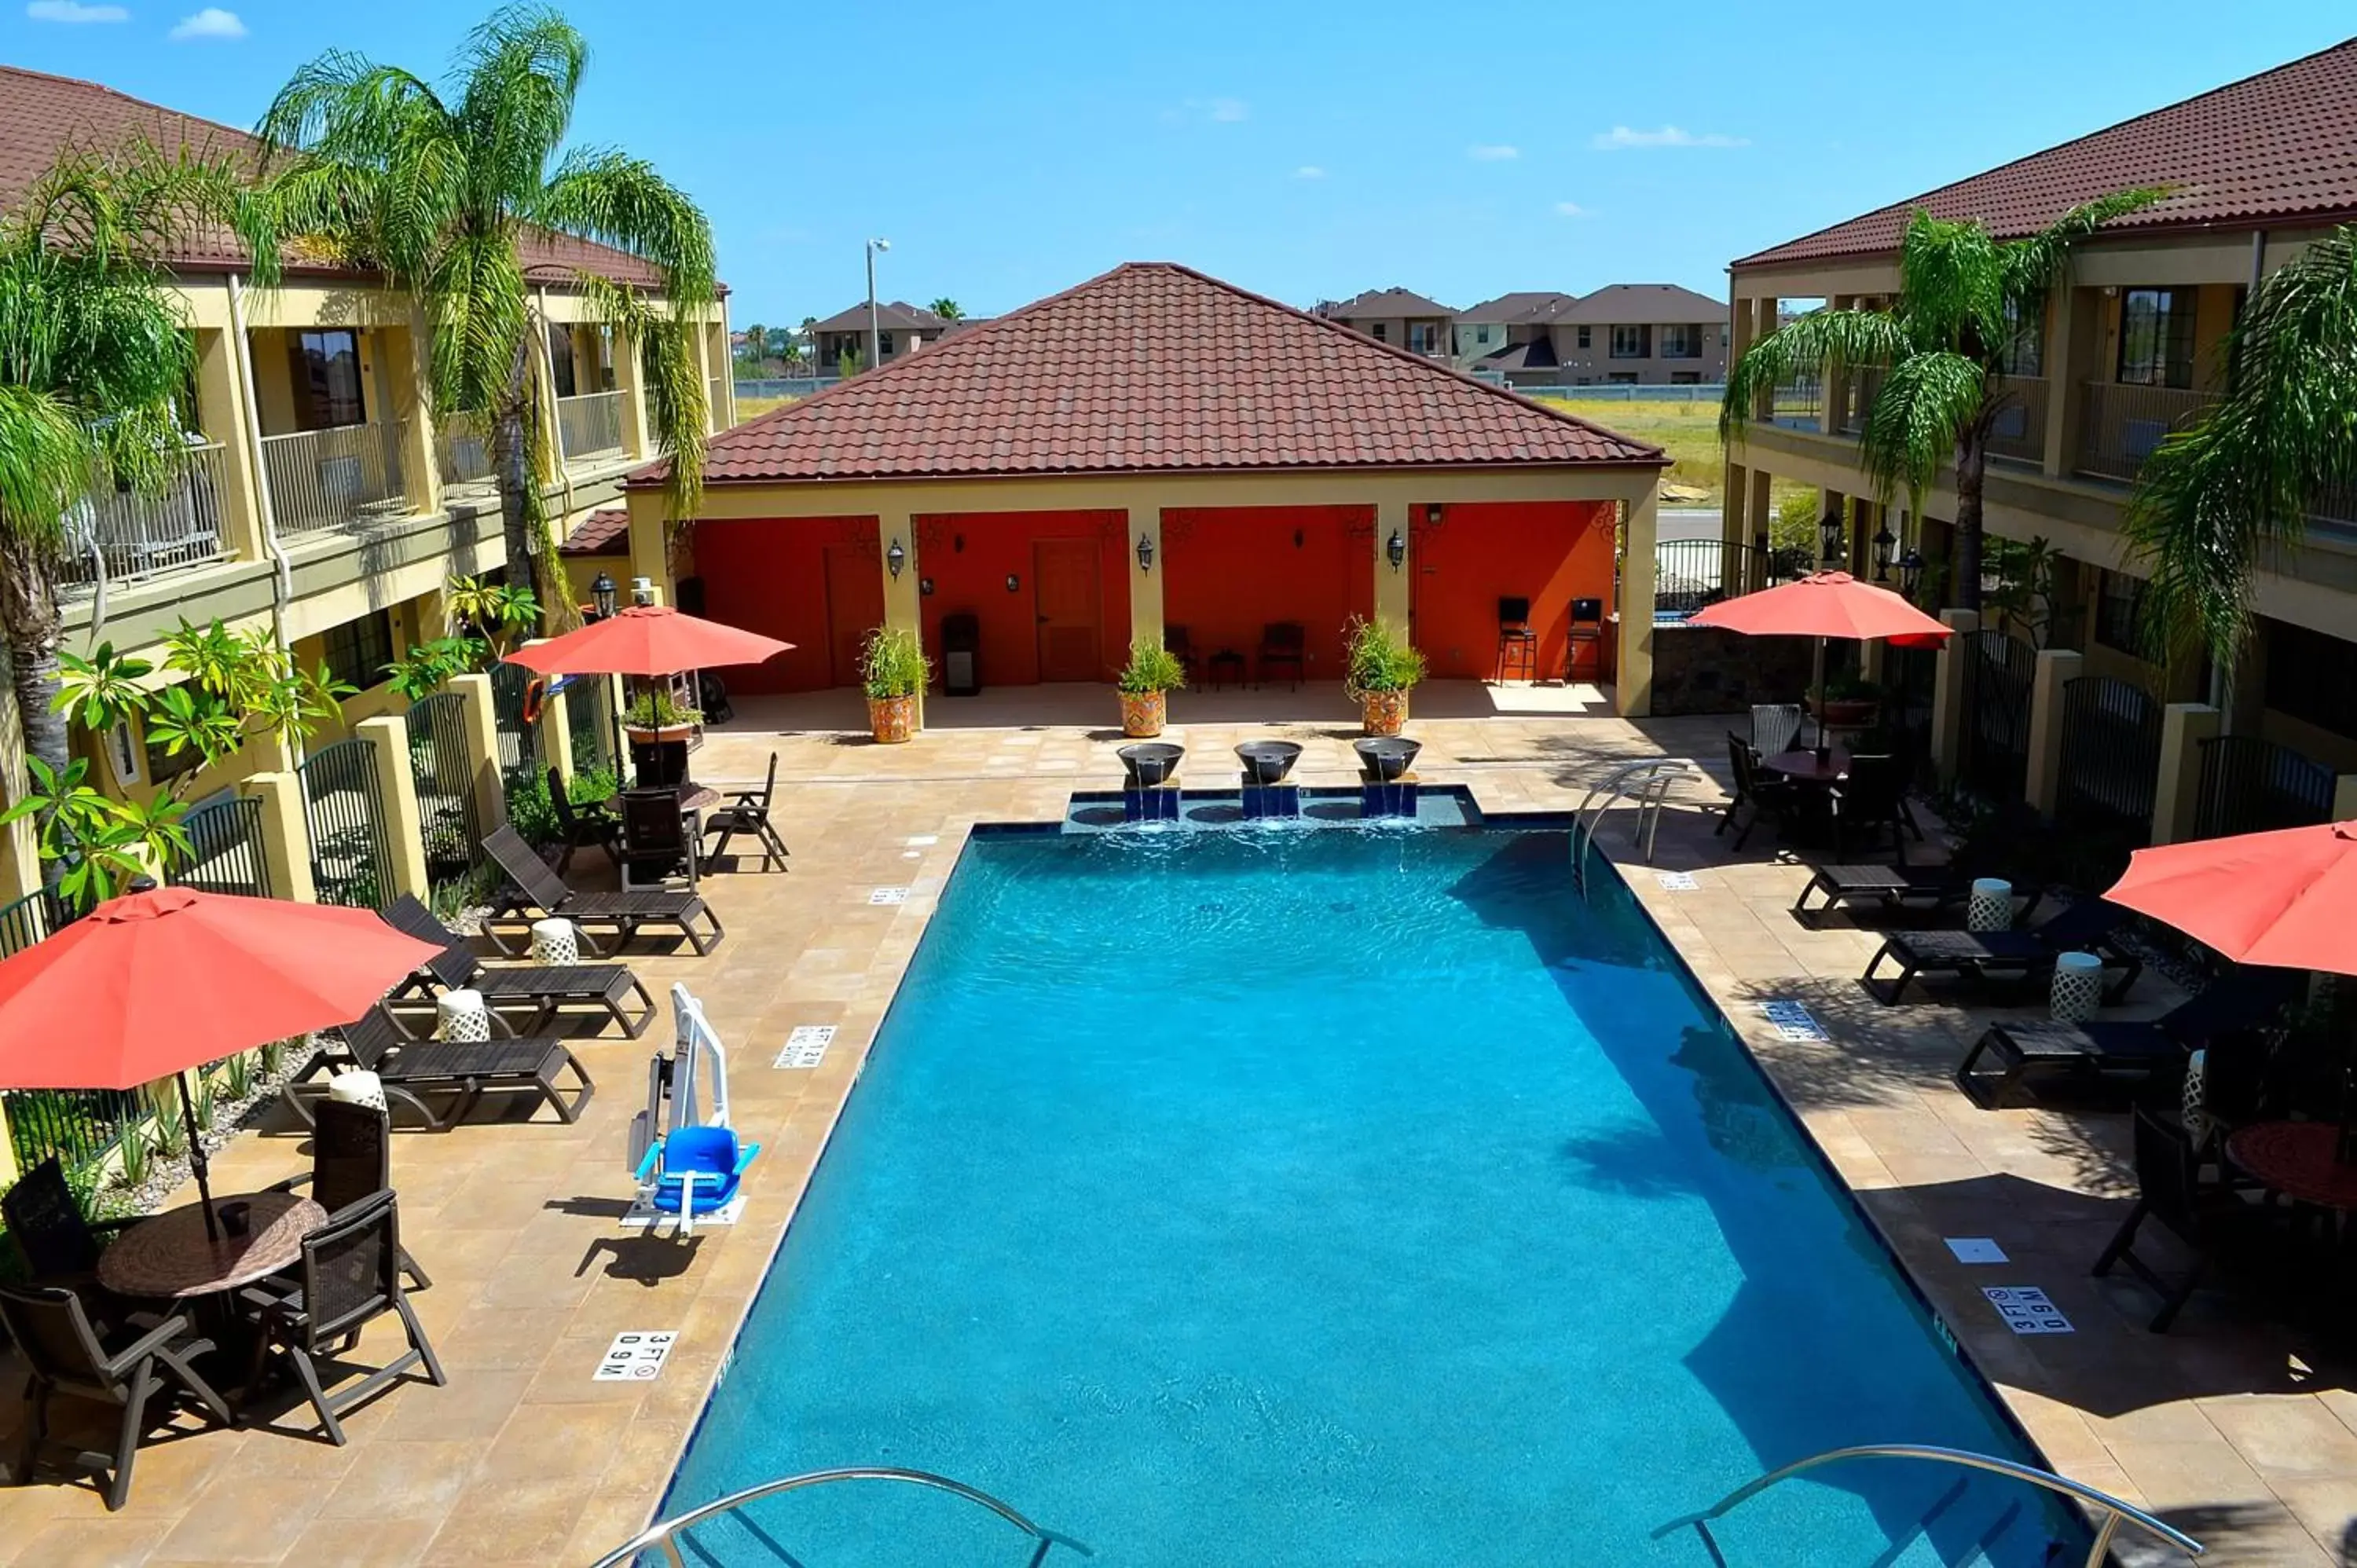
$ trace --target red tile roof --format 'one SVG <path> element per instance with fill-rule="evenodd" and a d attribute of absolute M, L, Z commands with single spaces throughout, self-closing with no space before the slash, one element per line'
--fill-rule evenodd
<path fill-rule="evenodd" d="M 629 515 L 626 507 L 599 508 L 591 511 L 571 532 L 559 547 L 560 554 L 584 556 L 622 553 L 627 550 Z"/>
<path fill-rule="evenodd" d="M 142 101 L 97 83 L 0 65 L 0 209 L 12 208 L 68 146 L 103 152 L 137 136 L 171 154 L 186 148 L 249 158 L 258 155 L 261 144 L 248 133 Z M 660 274 L 644 261 L 607 246 L 564 235 L 531 232 L 519 244 L 528 281 L 555 285 L 570 282 L 579 270 L 643 287 L 660 285 Z M 244 264 L 243 250 L 226 234 L 192 239 L 174 260 L 195 268 L 233 268 Z M 305 264 L 291 255 L 285 263 L 291 272 L 331 271 Z"/>
<path fill-rule="evenodd" d="M 2162 184 L 2173 191 L 2163 202 L 2109 226 L 2113 231 L 2333 221 L 2357 211 L 2357 39 L 1734 262 L 1739 267 L 1895 251 L 1908 219 L 1919 208 L 1944 219 L 1977 217 L 1998 237 L 2018 237 L 2044 227 L 2072 205 L 2125 188 Z"/>
<path fill-rule="evenodd" d="M 712 438 L 707 450 L 707 482 L 1138 472 L 1580 464 L 1663 466 L 1664 455 L 1649 446 L 1179 265 L 1132 263 Z M 632 475 L 632 483 L 653 483 L 664 470 L 659 463 Z"/>

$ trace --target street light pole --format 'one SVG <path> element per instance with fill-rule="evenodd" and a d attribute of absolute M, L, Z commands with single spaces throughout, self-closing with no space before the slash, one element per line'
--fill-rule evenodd
<path fill-rule="evenodd" d="M 876 255 L 879 252 L 889 252 L 889 240 L 877 238 L 866 241 L 866 252 L 867 292 L 868 335 L 866 369 L 876 369 L 879 361 L 880 337 L 875 276 Z"/>

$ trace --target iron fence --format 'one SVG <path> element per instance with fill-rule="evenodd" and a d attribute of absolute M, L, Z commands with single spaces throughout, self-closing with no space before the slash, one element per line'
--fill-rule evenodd
<path fill-rule="evenodd" d="M 409 755 L 429 875 L 436 879 L 463 875 L 479 862 L 481 831 L 474 789 L 473 764 L 466 739 L 465 700 L 456 693 L 441 693 L 422 699 L 409 709 L 406 716 Z"/>
<path fill-rule="evenodd" d="M 262 437 L 264 462 L 276 530 L 283 535 L 296 535 L 355 527 L 405 516 L 410 510 L 401 460 L 399 424 L 371 423 Z"/>
<path fill-rule="evenodd" d="M 2202 741 L 2194 836 L 2209 838 L 2321 823 L 2331 820 L 2335 777 L 2330 768 L 2290 748 L 2253 736 L 2223 736 Z"/>
<path fill-rule="evenodd" d="M 4 1095 L 10 1141 L 19 1169 L 27 1169 L 54 1155 L 70 1177 L 102 1163 L 127 1133 L 147 1120 L 149 1105 L 142 1091 L 113 1090 L 9 1090 Z"/>
<path fill-rule="evenodd" d="M 608 676 L 592 676 L 575 680 L 564 688 L 572 759 L 576 771 L 616 766 L 613 751 L 612 682 Z"/>
<path fill-rule="evenodd" d="M 1762 549 L 1749 542 L 1707 539 L 1657 540 L 1655 550 L 1655 620 L 1682 620 L 1711 604 L 1805 575 L 1811 566 L 1805 551 L 1798 549 Z"/>
<path fill-rule="evenodd" d="M 2134 481 L 2144 463 L 2168 435 L 2194 424 L 2216 401 L 2211 393 L 2180 389 L 2091 381 L 2083 386 L 2077 471 L 2123 481 Z"/>
<path fill-rule="evenodd" d="M 391 861 L 373 740 L 358 736 L 320 748 L 298 767 L 317 902 L 363 908 L 382 908 L 393 899 Z"/>
<path fill-rule="evenodd" d="M 222 447 L 217 443 L 188 446 L 182 468 L 161 491 L 152 494 L 125 489 L 84 496 L 61 516 L 62 550 L 55 579 L 69 596 L 101 581 L 124 583 L 222 559 L 223 508 L 227 487 Z"/>
<path fill-rule="evenodd" d="M 1964 698 L 1961 778 L 1975 792 L 1998 804 L 2016 804 L 2026 796 L 2029 706 L 2037 651 L 2030 644 L 1997 629 L 1974 632 L 1964 641 Z"/>
<path fill-rule="evenodd" d="M 490 675 L 494 724 L 498 740 L 499 764 L 504 784 L 511 789 L 535 775 L 541 765 L 537 714 L 529 723 L 525 716 L 528 691 L 534 678 L 531 671 L 519 665 L 504 661 L 493 666 Z"/>
<path fill-rule="evenodd" d="M 555 399 L 562 455 L 569 461 L 622 452 L 624 446 L 621 392 L 601 392 Z"/>
<path fill-rule="evenodd" d="M 2163 707 L 2151 694 L 2133 683 L 2107 677 L 2084 677 L 2063 683 L 2061 746 L 2055 807 L 2057 818 L 2082 830 L 2127 841 L 2135 848 L 2149 842 L 2157 793 L 2163 722 Z"/>
<path fill-rule="evenodd" d="M 61 899 L 52 888 L 45 887 L 0 907 L 0 959 L 22 950 L 61 929 L 69 918 Z"/>
<path fill-rule="evenodd" d="M 209 892 L 263 897 L 274 897 L 263 841 L 262 800 L 251 798 L 231 797 L 198 806 L 184 817 L 181 824 L 190 842 L 192 851 L 185 864 L 167 874 L 171 883 Z"/>
<path fill-rule="evenodd" d="M 1932 720 L 1939 654 L 1937 650 L 1885 646 L 1882 657 L 1882 725 L 1889 733 L 1893 753 L 1901 758 L 1909 778 L 1920 788 L 1932 789 L 1936 781 L 1932 753 Z"/>

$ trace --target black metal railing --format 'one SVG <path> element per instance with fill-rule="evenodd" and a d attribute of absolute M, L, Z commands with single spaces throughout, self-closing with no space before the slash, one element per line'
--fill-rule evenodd
<path fill-rule="evenodd" d="M 1763 548 L 1747 542 L 1712 539 L 1658 540 L 1655 548 L 1655 620 L 1682 620 L 1711 604 L 1804 575 L 1813 566 L 1805 549 Z"/>
<path fill-rule="evenodd" d="M 231 797 L 197 806 L 181 820 L 192 849 L 186 862 L 167 874 L 170 883 L 209 892 L 265 897 L 274 896 L 263 842 L 262 802 L 259 799 Z"/>
<path fill-rule="evenodd" d="M 2331 819 L 2335 783 L 2332 768 L 2290 748 L 2253 736 L 2222 736 L 2202 741 L 2195 828 L 2196 838 L 2209 838 L 2322 823 Z"/>
<path fill-rule="evenodd" d="M 537 714 L 528 722 L 525 715 L 529 689 L 535 677 L 522 666 L 503 661 L 493 666 L 490 675 L 493 716 L 499 748 L 499 764 L 504 783 L 511 787 L 534 776 L 541 765 Z"/>
<path fill-rule="evenodd" d="M 1964 662 L 1964 697 L 1960 777 L 1976 794 L 1999 804 L 2019 803 L 2026 796 L 2030 700 L 2037 652 L 2031 645 L 1999 630 L 1982 630 L 1958 639 Z"/>
<path fill-rule="evenodd" d="M 7 1091 L 4 1096 L 10 1144 L 20 1171 L 55 1155 L 70 1176 L 102 1163 L 128 1132 L 146 1121 L 149 1105 L 139 1090 L 34 1090 Z"/>
<path fill-rule="evenodd" d="M 474 765 L 467 741 L 465 699 L 454 692 L 429 695 L 411 706 L 406 716 L 409 756 L 429 876 L 437 879 L 463 875 L 479 862 L 481 832 L 474 786 Z"/>
<path fill-rule="evenodd" d="M 2129 840 L 2138 846 L 2149 842 L 2157 793 L 2163 725 L 2163 707 L 2148 692 L 2130 682 L 2106 677 L 2083 677 L 2062 684 L 2061 746 L 2055 804 L 2057 819 L 2080 828 Z"/>
<path fill-rule="evenodd" d="M 607 676 L 592 676 L 575 680 L 564 691 L 572 759 L 576 772 L 613 767 L 612 681 Z"/>
<path fill-rule="evenodd" d="M 62 900 L 53 889 L 45 887 L 0 907 L 0 959 L 14 954 L 47 938 L 66 924 L 69 918 Z"/>
<path fill-rule="evenodd" d="M 321 748 L 297 768 L 310 843 L 315 889 L 317 902 L 363 908 L 382 908 L 393 898 L 390 854 L 373 740 L 355 736 Z"/>

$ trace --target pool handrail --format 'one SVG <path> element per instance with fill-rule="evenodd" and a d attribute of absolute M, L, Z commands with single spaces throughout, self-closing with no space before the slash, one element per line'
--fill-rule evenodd
<path fill-rule="evenodd" d="M 1935 1445 L 1889 1444 L 1835 1448 L 1770 1470 L 1730 1493 L 1710 1509 L 1667 1522 L 1652 1532 L 1656 1540 L 1691 1525 L 1717 1561 L 1722 1561 L 1707 1524 L 1783 1480 L 1824 1466 L 1857 1459 L 1910 1459 L 1976 1469 L 2020 1480 L 2072 1498 L 2102 1511 L 2102 1521 L 2084 1563 L 2085 1568 L 2102 1568 L 2122 1520 L 2198 1559 L 2207 1551 L 2201 1542 L 2134 1505 L 2069 1477 L 2002 1457 Z"/>
<path fill-rule="evenodd" d="M 1634 787 L 1639 811 L 1637 829 L 1631 841 L 1642 840 L 1644 861 L 1652 862 L 1660 811 L 1671 784 L 1683 778 L 1706 776 L 1703 769 L 1690 758 L 1653 757 L 1622 764 L 1592 786 L 1575 812 L 1571 855 L 1575 884 L 1585 894 L 1585 866 L 1588 849 L 1592 846 L 1604 812 Z"/>
<path fill-rule="evenodd" d="M 756 1485 L 651 1525 L 594 1563 L 593 1568 L 627 1568 L 641 1552 L 660 1548 L 674 1568 L 686 1568 L 676 1537 L 693 1525 L 737 1510 L 761 1498 L 804 1487 L 856 1480 L 882 1480 L 938 1489 L 979 1505 L 1033 1538 L 1039 1544 L 1030 1562 L 1039 1563 L 1051 1545 L 1063 1545 L 1086 1557 L 1093 1554 L 1083 1543 L 1039 1527 L 1002 1500 L 965 1484 L 927 1472 L 896 1467 L 852 1466 L 802 1473 Z"/>

